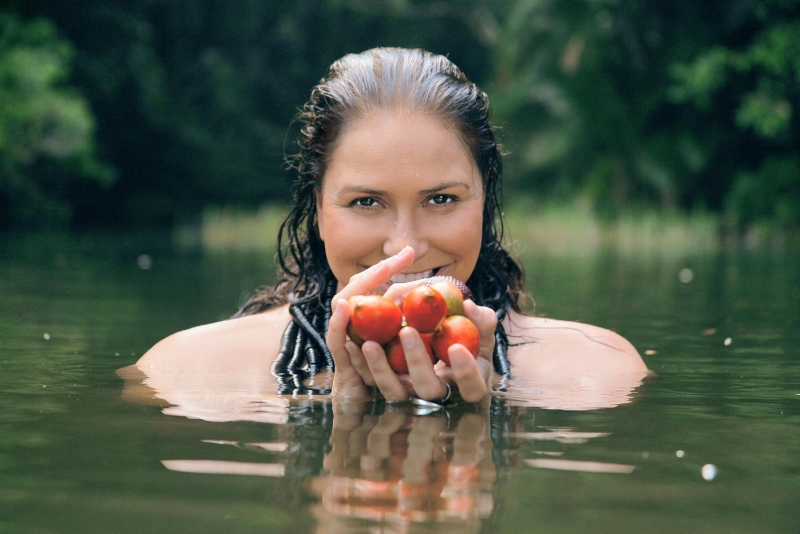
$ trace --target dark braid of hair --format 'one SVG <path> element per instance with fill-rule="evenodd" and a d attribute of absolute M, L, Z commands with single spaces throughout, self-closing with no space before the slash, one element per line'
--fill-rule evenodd
<path fill-rule="evenodd" d="M 279 380 L 278 393 L 298 395 L 310 393 L 327 394 L 331 390 L 306 387 L 303 383 L 305 379 L 324 369 L 334 371 L 334 362 L 324 338 L 326 334 L 331 315 L 330 302 L 336 292 L 337 280 L 331 275 L 321 294 L 321 298 L 294 302 L 289 307 L 292 320 L 284 331 L 280 351 L 271 368 L 271 372 Z"/>

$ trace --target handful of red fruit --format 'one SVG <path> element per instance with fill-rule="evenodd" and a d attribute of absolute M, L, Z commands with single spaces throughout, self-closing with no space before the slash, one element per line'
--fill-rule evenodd
<path fill-rule="evenodd" d="M 419 333 L 433 364 L 438 358 L 450 365 L 448 348 L 455 343 L 463 344 L 476 358 L 480 342 L 478 330 L 474 323 L 464 316 L 464 299 L 461 289 L 449 280 L 439 280 L 428 286 L 419 286 L 410 291 L 399 306 L 389 299 L 378 295 L 354 296 L 349 299 L 351 315 L 347 330 L 348 337 L 361 346 L 367 339 L 383 345 L 391 368 L 398 373 L 408 373 L 408 368 L 398 334 L 403 326 L 414 327 Z"/>

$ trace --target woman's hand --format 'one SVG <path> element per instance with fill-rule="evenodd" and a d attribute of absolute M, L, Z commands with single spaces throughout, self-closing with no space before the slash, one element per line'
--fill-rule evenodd
<path fill-rule="evenodd" d="M 399 334 L 409 368 L 409 375 L 398 375 L 390 368 L 383 348 L 377 342 L 367 341 L 360 347 L 346 338 L 346 330 L 350 315 L 349 305 L 345 299 L 355 295 L 370 294 L 413 263 L 413 249 L 408 247 L 396 255 L 386 259 L 352 278 L 349 284 L 331 300 L 333 311 L 326 340 L 336 365 L 333 389 L 334 395 L 363 398 L 370 396 L 370 387 L 377 387 L 388 401 L 404 401 L 415 397 L 431 401 L 442 399 L 447 393 L 447 384 L 458 391 L 464 400 L 476 403 L 488 393 L 487 383 L 492 369 L 491 359 L 494 346 L 494 332 L 497 320 L 495 312 L 489 308 L 477 306 L 473 301 L 465 301 L 465 314 L 479 328 L 481 343 L 477 360 L 463 345 L 457 344 L 449 347 L 450 367 L 441 364 L 434 368 L 417 331 L 409 327 L 403 328 Z M 411 282 L 391 286 L 384 296 L 399 303 L 407 293 L 422 282 Z"/>
<path fill-rule="evenodd" d="M 371 294 L 379 287 L 390 282 L 391 278 L 411 266 L 414 259 L 413 247 L 407 246 L 397 254 L 388 258 L 353 276 L 345 287 L 333 297 L 331 302 L 332 312 L 326 342 L 334 360 L 336 368 L 334 376 L 333 395 L 362 398 L 371 396 L 370 387 L 375 386 L 375 382 L 370 379 L 365 380 L 363 376 L 370 376 L 361 348 L 346 337 L 346 330 L 350 315 L 348 300 L 351 296 Z"/>

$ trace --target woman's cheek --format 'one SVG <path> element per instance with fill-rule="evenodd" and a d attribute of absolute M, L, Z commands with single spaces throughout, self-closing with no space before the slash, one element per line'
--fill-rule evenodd
<path fill-rule="evenodd" d="M 369 224 L 368 218 L 348 213 L 345 213 L 331 218 L 327 221 L 325 247 L 329 264 L 335 276 L 341 283 L 346 284 L 352 276 L 362 271 L 364 267 L 371 265 L 383 258 L 379 257 L 373 262 L 371 256 L 380 255 L 382 242 L 380 238 L 379 224 Z"/>
<path fill-rule="evenodd" d="M 482 212 L 474 213 L 475 209 L 463 212 L 460 217 L 454 217 L 445 225 L 439 225 L 439 229 L 436 234 L 441 248 L 459 257 L 464 269 L 470 274 L 477 260 L 480 250 L 482 234 Z"/>

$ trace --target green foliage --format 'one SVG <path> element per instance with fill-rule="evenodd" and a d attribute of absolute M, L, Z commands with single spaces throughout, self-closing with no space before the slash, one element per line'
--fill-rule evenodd
<path fill-rule="evenodd" d="M 74 180 L 91 180 L 108 184 L 112 176 L 109 170 L 98 162 L 94 154 L 94 120 L 87 101 L 64 83 L 68 80 L 72 48 L 68 43 L 58 39 L 53 24 L 43 19 L 25 24 L 14 16 L 0 13 L 0 207 L 0 228 L 12 226 L 38 226 L 62 223 L 70 218 L 71 207 L 63 192 Z"/>
<path fill-rule="evenodd" d="M 743 210 L 739 222 L 752 220 L 744 191 L 754 187 L 767 196 L 778 190 L 760 178 L 768 161 L 800 162 L 800 0 L 739 0 L 697 1 L 551 0 L 276 0 L 268 3 L 237 0 L 195 0 L 167 3 L 154 0 L 76 0 L 38 6 L 77 47 L 74 81 L 96 110 L 99 151 L 119 169 L 118 179 L 109 190 L 92 189 L 92 195 L 38 195 L 45 199 L 66 198 L 60 208 L 73 207 L 79 221 L 166 225 L 199 218 L 206 207 L 235 205 L 251 209 L 266 202 L 285 203 L 289 198 L 291 177 L 282 164 L 297 129 L 286 127 L 330 63 L 344 54 L 378 46 L 420 47 L 448 55 L 489 94 L 499 134 L 508 154 L 505 163 L 506 192 L 556 200 L 585 199 L 606 219 L 613 219 L 630 204 L 691 211 L 696 208 L 717 212 Z M 54 112 L 64 124 L 58 147 L 76 147 L 72 175 L 100 177 L 91 148 L 93 126 L 86 102 L 64 88 L 71 52 L 50 26 L 45 48 L 52 63 L 20 56 L 2 61 L 6 70 L 16 64 L 37 65 L 16 76 L 32 78 L 61 98 Z M 39 148 L 39 160 L 55 161 L 53 153 Z M 3 161 L 24 161 L 10 152 L 3 152 Z M 65 172 L 51 165 L 51 182 Z M 773 218 L 779 210 L 756 210 Z M 37 183 L 26 170 L 26 183 Z M 23 139 L 11 133 L 2 139 Z M 11 131 L 1 122 L 0 133 Z"/>
<path fill-rule="evenodd" d="M 770 158 L 755 172 L 743 172 L 738 175 L 733 187 L 727 198 L 727 209 L 729 216 L 742 229 L 760 223 L 764 223 L 788 227 L 800 227 L 800 163 L 797 158 Z"/>
<path fill-rule="evenodd" d="M 760 14 L 746 41 L 728 46 L 719 44 L 698 53 L 691 62 L 677 64 L 673 70 L 674 83 L 671 95 L 678 102 L 692 102 L 712 121 L 730 124 L 739 141 L 737 148 L 750 157 L 728 151 L 726 155 L 739 164 L 730 171 L 737 177 L 724 194 L 727 217 L 741 230 L 753 225 L 766 223 L 781 226 L 796 226 L 800 224 L 800 131 L 796 110 L 800 104 L 800 21 L 798 17 L 799 1 L 788 0 L 780 2 L 757 2 Z M 716 151 L 725 152 L 728 146 L 711 146 Z"/>
<path fill-rule="evenodd" d="M 792 99 L 796 100 L 796 95 L 800 82 L 800 21 L 766 26 L 755 36 L 749 46 L 741 52 L 718 46 L 700 54 L 690 63 L 676 65 L 672 72 L 677 83 L 672 92 L 673 98 L 679 102 L 692 100 L 702 108 L 707 109 L 711 100 L 732 83 L 734 77 L 752 79 L 746 91 L 740 97 L 739 107 L 735 110 L 736 123 L 741 129 L 751 128 L 758 134 L 767 138 L 775 138 L 789 130 L 793 113 Z"/>
<path fill-rule="evenodd" d="M 481 73 L 471 66 L 484 62 L 484 55 L 462 23 L 448 18 L 404 17 L 369 2 L 299 0 L 248 2 L 237 0 L 188 0 L 184 2 L 78 0 L 48 5 L 47 12 L 79 49 L 76 77 L 97 111 L 99 140 L 120 170 L 119 180 L 104 204 L 110 207 L 97 215 L 121 224 L 170 224 L 199 217 L 206 205 L 255 207 L 265 202 L 287 202 L 291 197 L 291 175 L 284 169 L 284 152 L 292 152 L 296 128 L 287 130 L 294 116 L 329 65 L 344 54 L 382 45 L 418 46 L 449 54 L 465 69 Z"/>

